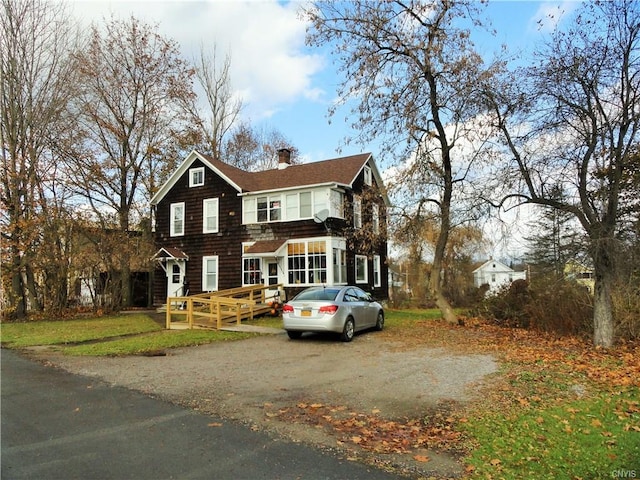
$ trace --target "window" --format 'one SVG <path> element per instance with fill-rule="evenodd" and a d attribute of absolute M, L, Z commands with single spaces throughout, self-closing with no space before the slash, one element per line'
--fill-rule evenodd
<path fill-rule="evenodd" d="M 300 206 L 300 211 L 299 218 L 312 218 L 312 197 L 311 192 L 304 192 L 299 194 Z"/>
<path fill-rule="evenodd" d="M 176 284 L 181 282 L 181 270 L 179 265 L 174 263 L 172 267 L 172 284 Z"/>
<path fill-rule="evenodd" d="M 170 209 L 170 236 L 183 236 L 184 234 L 185 203 L 183 202 L 171 204 Z"/>
<path fill-rule="evenodd" d="M 268 219 L 268 211 L 267 207 L 268 203 L 268 197 L 259 197 L 257 200 L 257 222 L 266 222 Z"/>
<path fill-rule="evenodd" d="M 356 277 L 356 283 L 367 283 L 368 279 L 367 262 L 367 257 L 360 255 L 356 255 L 355 259 Z"/>
<path fill-rule="evenodd" d="M 333 278 L 334 284 L 343 284 L 347 283 L 347 274 L 346 253 L 346 249 L 337 248 L 333 248 Z"/>
<path fill-rule="evenodd" d="M 254 285 L 262 283 L 261 262 L 260 258 L 244 258 L 243 261 L 243 285 Z"/>
<path fill-rule="evenodd" d="M 207 257 L 203 257 L 202 286 L 202 291 L 214 291 L 218 290 L 218 256 L 209 256 Z"/>
<path fill-rule="evenodd" d="M 219 225 L 218 221 L 219 217 L 219 203 L 217 198 L 212 199 L 207 199 L 203 201 L 203 233 L 216 233 L 219 229 Z"/>
<path fill-rule="evenodd" d="M 270 285 L 274 285 L 278 284 L 278 264 L 276 263 L 269 263 L 268 266 L 268 284 Z"/>
<path fill-rule="evenodd" d="M 269 197 L 269 221 L 277 221 L 281 219 L 281 204 L 280 195 L 275 197 Z"/>
<path fill-rule="evenodd" d="M 204 185 L 204 167 L 200 167 L 198 168 L 194 168 L 189 170 L 189 186 L 192 187 L 200 186 Z"/>
<path fill-rule="evenodd" d="M 255 198 L 245 198 L 243 202 L 243 223 L 248 224 L 252 223 L 256 223 L 256 202 Z"/>
<path fill-rule="evenodd" d="M 378 255 L 374 255 L 373 258 L 373 276 L 374 286 L 376 287 L 380 287 L 381 285 L 381 257 Z"/>
<path fill-rule="evenodd" d="M 294 241 L 288 244 L 287 267 L 287 280 L 289 284 L 326 284 L 328 280 L 328 271 L 327 244 L 326 240 Z"/>
<path fill-rule="evenodd" d="M 298 193 L 293 193 L 291 194 L 287 194 L 285 198 L 286 200 L 286 220 L 297 220 L 299 217 L 299 210 Z"/>
<path fill-rule="evenodd" d="M 306 256 L 306 243 L 302 242 L 288 243 L 288 284 L 295 284 L 306 283 L 306 268 L 305 264 Z"/>
<path fill-rule="evenodd" d="M 366 166 L 364 168 L 364 183 L 369 186 L 373 185 L 372 184 L 372 172 L 370 167 Z"/>
<path fill-rule="evenodd" d="M 315 191 L 313 197 L 313 213 L 317 214 L 320 211 L 328 209 L 328 200 L 327 196 L 329 191 L 321 191 L 323 192 Z"/>
<path fill-rule="evenodd" d="M 358 197 L 354 197 L 353 202 L 353 212 L 354 222 L 353 224 L 355 228 L 362 228 L 362 200 Z"/>
<path fill-rule="evenodd" d="M 373 204 L 372 207 L 372 218 L 373 230 L 375 234 L 379 234 L 380 232 L 380 224 L 379 211 L 379 207 L 377 204 Z"/>
<path fill-rule="evenodd" d="M 340 218 L 344 218 L 344 193 L 336 190 L 331 190 L 331 211 L 333 216 Z"/>
<path fill-rule="evenodd" d="M 256 198 L 245 198 L 243 211 L 243 223 L 249 223 L 277 221 L 282 220 L 281 213 L 282 205 L 280 195 L 276 195 L 272 196 L 264 196 Z"/>
<path fill-rule="evenodd" d="M 308 244 L 308 263 L 309 283 L 321 283 L 323 284 L 327 282 L 327 270 L 326 247 L 326 241 L 310 241 Z"/>

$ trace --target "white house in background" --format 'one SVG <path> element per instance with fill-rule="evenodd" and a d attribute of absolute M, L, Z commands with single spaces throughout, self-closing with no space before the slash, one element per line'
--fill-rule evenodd
<path fill-rule="evenodd" d="M 475 270 L 473 271 L 474 279 L 474 286 L 479 287 L 485 284 L 489 285 L 489 292 L 494 292 L 518 279 L 526 280 L 526 271 L 516 271 L 508 266 L 496 260 L 489 260 Z"/>

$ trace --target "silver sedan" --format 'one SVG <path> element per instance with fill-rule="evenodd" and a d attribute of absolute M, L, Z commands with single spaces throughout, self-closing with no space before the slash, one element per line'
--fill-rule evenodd
<path fill-rule="evenodd" d="M 383 307 L 377 302 L 372 299 L 370 295 L 359 288 L 354 286 L 328 287 L 311 287 L 304 290 L 283 306 L 283 318 L 284 328 L 291 339 L 299 339 L 303 332 L 333 332 L 340 333 L 343 341 L 348 342 L 353 339 L 355 332 L 372 327 L 378 330 L 382 330 L 384 325 L 384 314 Z"/>

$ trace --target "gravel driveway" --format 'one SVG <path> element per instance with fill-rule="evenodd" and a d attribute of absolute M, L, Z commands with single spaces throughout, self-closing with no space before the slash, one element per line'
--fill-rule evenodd
<path fill-rule="evenodd" d="M 67 357 L 42 351 L 50 363 L 74 373 L 96 378 L 111 384 L 123 386 L 216 415 L 245 422 L 257 428 L 266 428 L 300 441 L 332 446 L 337 442 L 318 429 L 278 421 L 265 414 L 265 408 L 285 408 L 300 402 L 311 402 L 345 406 L 351 410 L 369 413 L 374 410 L 387 419 L 419 418 L 437 406 L 447 402 L 464 402 L 471 399 L 486 376 L 496 371 L 497 363 L 491 355 L 454 355 L 444 350 L 418 346 L 409 348 L 397 343 L 389 343 L 383 333 L 371 332 L 356 336 L 352 343 L 343 343 L 326 336 L 307 336 L 293 342 L 284 334 L 260 336 L 241 341 L 227 342 L 173 350 L 165 356 L 104 358 L 88 357 Z M 459 467 L 454 461 L 433 453 L 434 462 L 429 466 L 453 477 Z"/>

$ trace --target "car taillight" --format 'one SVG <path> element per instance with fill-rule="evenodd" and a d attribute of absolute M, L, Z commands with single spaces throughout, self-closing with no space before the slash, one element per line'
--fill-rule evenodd
<path fill-rule="evenodd" d="M 331 314 L 335 314 L 337 311 L 339 307 L 336 305 L 329 305 L 327 306 L 323 306 L 319 308 L 319 313 Z"/>
<path fill-rule="evenodd" d="M 294 309 L 291 305 L 285 304 L 283 307 L 282 311 L 286 313 L 291 313 L 295 310 Z"/>

